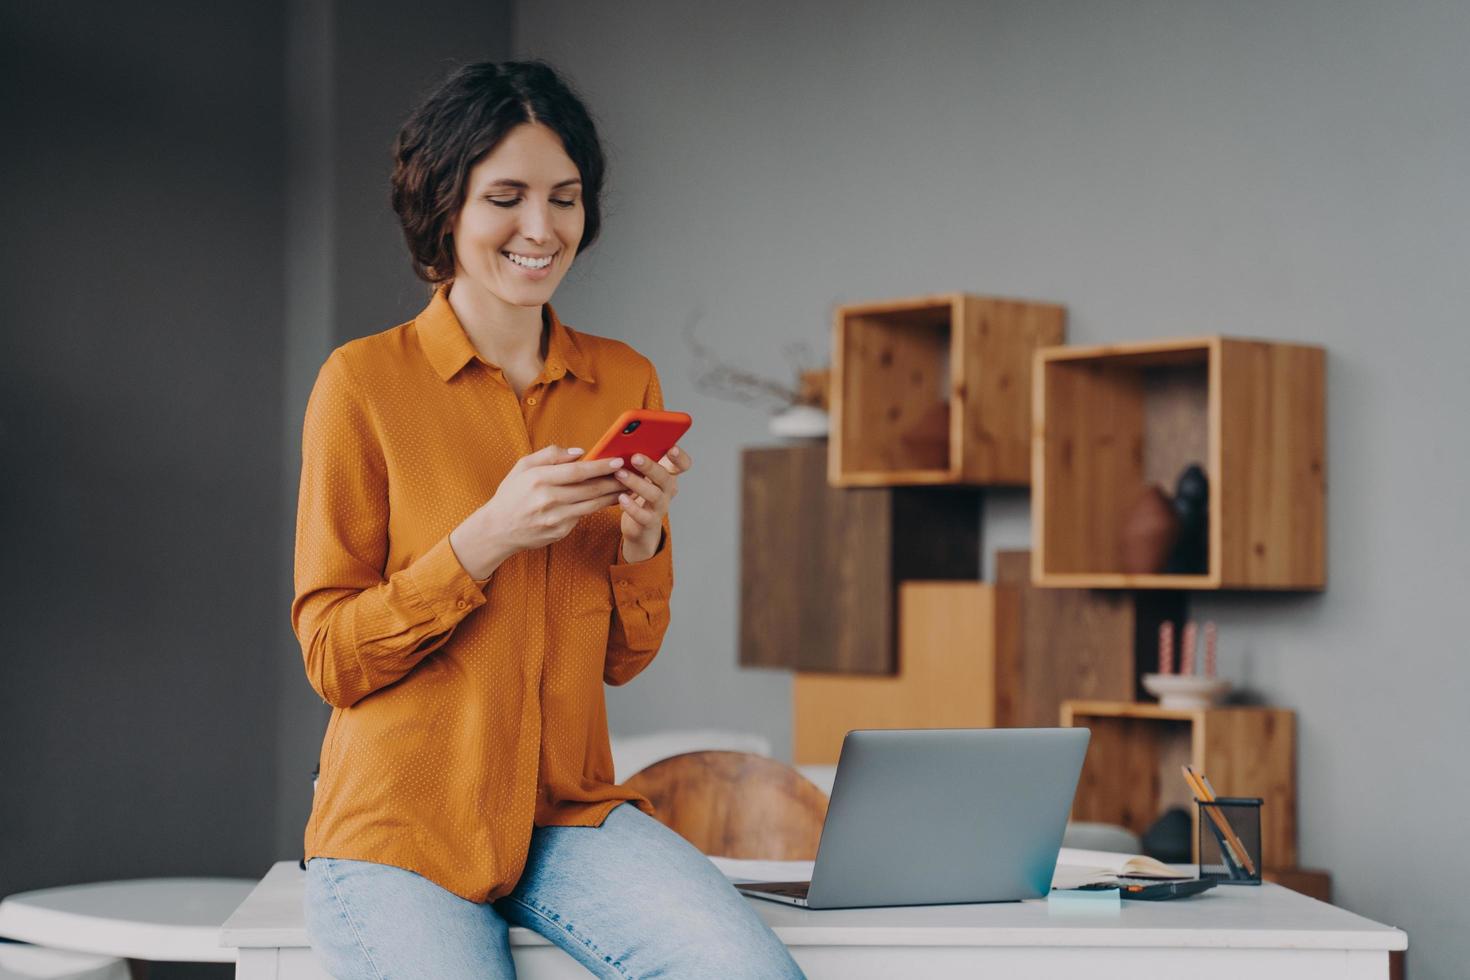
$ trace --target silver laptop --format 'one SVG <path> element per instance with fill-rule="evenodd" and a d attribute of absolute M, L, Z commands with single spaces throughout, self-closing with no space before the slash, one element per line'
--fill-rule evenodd
<path fill-rule="evenodd" d="M 814 909 L 1007 901 L 1044 896 L 1049 888 L 1090 735 L 1086 728 L 854 730 L 844 740 L 811 881 L 736 883 L 744 894 Z"/>

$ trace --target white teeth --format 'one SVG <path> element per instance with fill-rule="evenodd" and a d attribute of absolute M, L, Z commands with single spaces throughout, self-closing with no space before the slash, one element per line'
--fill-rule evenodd
<path fill-rule="evenodd" d="M 548 256 L 540 258 L 534 258 L 523 256 L 513 253 L 503 252 L 503 254 L 512 261 L 521 266 L 533 269 L 542 269 L 548 267 L 555 256 Z"/>

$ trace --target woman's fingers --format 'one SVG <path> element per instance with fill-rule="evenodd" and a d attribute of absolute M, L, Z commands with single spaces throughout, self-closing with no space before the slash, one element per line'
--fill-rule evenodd
<path fill-rule="evenodd" d="M 560 486 L 549 488 L 553 498 L 559 504 L 569 504 L 610 494 L 614 496 L 625 487 L 613 474 L 565 486 Z"/>
<path fill-rule="evenodd" d="M 634 453 L 629 460 L 629 468 L 637 471 L 647 478 L 658 482 L 662 484 L 666 478 L 675 475 L 673 466 L 667 465 L 656 465 L 646 456 L 640 453 Z"/>
<path fill-rule="evenodd" d="M 542 477 L 549 483 L 564 485 L 578 483 L 604 476 L 625 464 L 621 458 L 593 460 L 577 460 L 546 467 Z"/>
<path fill-rule="evenodd" d="M 634 454 L 631 459 L 601 460 L 580 460 L 581 450 L 549 446 L 518 461 L 518 469 L 537 469 L 532 479 L 542 487 L 543 501 L 539 508 L 543 518 L 552 520 L 567 533 L 584 517 L 610 506 L 618 506 L 638 527 L 647 531 L 659 525 L 677 489 L 677 476 L 692 467 L 692 458 L 678 446 L 674 447 L 655 465 L 643 454 Z"/>
<path fill-rule="evenodd" d="M 585 451 L 580 448 L 563 448 L 555 443 L 518 459 L 511 469 L 515 472 L 538 466 L 559 464 L 574 459 Z"/>
<path fill-rule="evenodd" d="M 645 528 L 653 527 L 661 521 L 660 515 L 652 508 L 640 502 L 630 494 L 624 493 L 618 497 L 618 501 L 625 513 L 632 517 L 639 525 Z"/>
<path fill-rule="evenodd" d="M 660 464 L 654 464 L 645 456 L 641 454 L 635 454 L 630 461 L 632 465 L 624 469 L 634 470 L 645 479 L 650 481 L 658 487 L 667 489 L 673 487 L 676 482 L 677 472 L 668 466 Z"/>
<path fill-rule="evenodd" d="M 574 503 L 565 507 L 564 513 L 568 516 L 579 518 L 611 506 L 618 505 L 622 492 L 614 491 L 596 497 Z"/>
<path fill-rule="evenodd" d="M 616 477 L 631 493 L 642 496 L 645 501 L 657 504 L 665 498 L 667 492 L 664 486 L 647 477 L 630 470 L 624 469 L 617 472 Z M 673 474 L 664 471 L 663 481 L 667 482 L 673 478 Z M 660 466 L 652 469 L 661 469 Z"/>

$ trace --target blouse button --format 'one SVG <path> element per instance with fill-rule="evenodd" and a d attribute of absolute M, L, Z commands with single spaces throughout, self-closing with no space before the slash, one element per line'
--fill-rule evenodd
<path fill-rule="evenodd" d="M 527 405 L 534 406 L 537 402 L 536 397 L 532 396 L 526 399 Z"/>
<path fill-rule="evenodd" d="M 467 608 L 468 602 L 463 599 L 459 599 L 456 604 L 457 608 L 461 610 Z"/>

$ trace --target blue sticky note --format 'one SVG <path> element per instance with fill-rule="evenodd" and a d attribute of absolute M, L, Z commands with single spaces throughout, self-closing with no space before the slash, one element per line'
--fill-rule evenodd
<path fill-rule="evenodd" d="M 1122 906 L 1121 893 L 1118 888 L 1100 889 L 1074 889 L 1054 889 L 1048 895 L 1048 911 L 1062 913 L 1119 913 Z"/>

